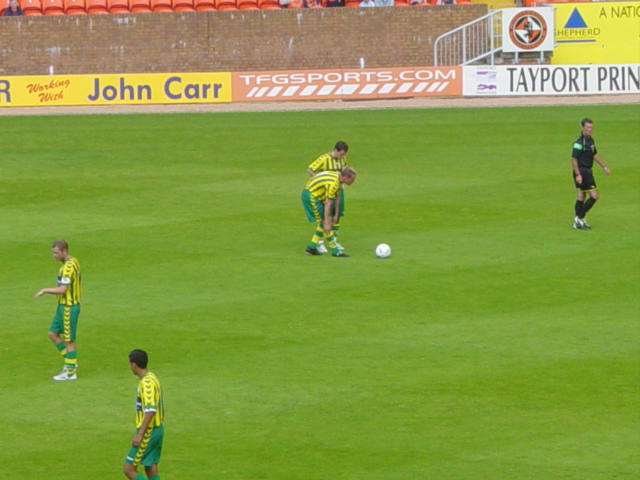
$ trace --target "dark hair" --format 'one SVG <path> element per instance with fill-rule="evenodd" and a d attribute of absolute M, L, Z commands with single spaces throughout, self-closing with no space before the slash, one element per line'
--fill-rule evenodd
<path fill-rule="evenodd" d="M 581 121 L 581 126 L 585 127 L 585 124 L 593 124 L 593 121 L 589 118 L 583 118 Z"/>
<path fill-rule="evenodd" d="M 52 244 L 51 248 L 58 248 L 62 251 L 63 250 L 67 250 L 68 252 L 68 243 L 63 239 L 56 239 Z"/>
<path fill-rule="evenodd" d="M 335 145 L 334 149 L 338 151 L 344 151 L 345 153 L 347 152 L 349 147 L 348 146 L 346 142 L 342 141 L 338 141 Z"/>
<path fill-rule="evenodd" d="M 148 356 L 145 351 L 138 349 L 134 349 L 129 355 L 129 362 L 136 364 L 140 368 L 146 368 L 148 363 Z"/>

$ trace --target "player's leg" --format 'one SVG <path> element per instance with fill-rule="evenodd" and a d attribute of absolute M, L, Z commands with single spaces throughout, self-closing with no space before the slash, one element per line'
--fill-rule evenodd
<path fill-rule="evenodd" d="M 65 359 L 65 363 L 68 375 L 76 376 L 77 367 L 77 351 L 75 342 L 78 322 L 80 311 L 80 305 L 75 305 L 64 308 L 63 329 L 62 337 L 65 343 L 67 352 Z"/>
<path fill-rule="evenodd" d="M 50 326 L 48 333 L 48 337 L 52 342 L 64 360 L 67 354 L 66 345 L 61 335 L 63 331 L 63 315 L 64 305 L 58 305 Z M 54 379 L 59 376 L 66 373 L 66 365 L 63 365 L 61 372 Z"/>
<path fill-rule="evenodd" d="M 585 216 L 594 205 L 599 198 L 599 193 L 597 189 L 593 189 L 588 192 L 589 197 L 584 203 L 581 213 L 580 217 L 581 221 L 581 225 L 583 229 L 590 229 L 591 227 L 587 224 Z"/>
<path fill-rule="evenodd" d="M 324 205 L 315 198 L 311 196 L 308 190 L 304 189 L 302 192 L 302 202 L 306 217 L 311 222 L 315 222 L 316 226 L 312 237 L 305 249 L 306 252 L 313 255 L 321 255 L 317 248 L 317 244 L 324 236 L 324 232 L 322 226 L 322 220 L 324 217 Z"/>

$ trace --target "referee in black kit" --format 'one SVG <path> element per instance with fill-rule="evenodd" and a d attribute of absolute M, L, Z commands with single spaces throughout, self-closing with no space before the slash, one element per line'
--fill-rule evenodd
<path fill-rule="evenodd" d="M 611 173 L 598 154 L 594 140 L 591 135 L 593 128 L 593 122 L 590 118 L 585 118 L 581 121 L 582 131 L 578 139 L 574 142 L 571 161 L 575 186 L 577 190 L 577 200 L 575 204 L 575 215 L 573 228 L 587 230 L 591 228 L 586 221 L 585 216 L 599 198 L 599 194 L 593 174 L 592 167 L 594 161 L 601 166 L 607 176 Z"/>

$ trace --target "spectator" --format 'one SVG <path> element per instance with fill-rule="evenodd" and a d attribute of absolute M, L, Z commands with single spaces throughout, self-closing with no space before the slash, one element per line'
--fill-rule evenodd
<path fill-rule="evenodd" d="M 325 7 L 344 7 L 345 5 L 345 0 L 327 0 Z"/>
<path fill-rule="evenodd" d="M 375 7 L 376 5 L 375 1 L 373 0 L 364 0 L 358 5 L 361 7 Z"/>
<path fill-rule="evenodd" d="M 23 16 L 24 12 L 19 5 L 17 1 L 18 0 L 10 0 L 9 5 L 10 6 L 3 10 L 2 15 L 3 16 Z"/>
<path fill-rule="evenodd" d="M 379 7 L 383 7 L 390 6 L 390 7 L 394 6 L 394 0 L 374 0 L 375 4 L 375 6 Z"/>

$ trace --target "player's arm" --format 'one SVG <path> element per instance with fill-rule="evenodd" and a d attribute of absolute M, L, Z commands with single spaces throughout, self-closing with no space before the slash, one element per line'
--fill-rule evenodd
<path fill-rule="evenodd" d="M 333 225 L 333 219 L 331 215 L 331 208 L 334 202 L 334 198 L 327 198 L 325 201 L 324 213 L 324 217 L 323 227 L 325 234 L 329 233 Z"/>
<path fill-rule="evenodd" d="M 42 289 L 39 291 L 34 295 L 34 299 L 36 299 L 45 294 L 61 295 L 65 294 L 69 286 L 65 285 L 61 285 L 56 287 L 50 288 L 46 288 Z"/>
<path fill-rule="evenodd" d="M 141 425 L 133 439 L 132 444 L 133 447 L 138 447 L 142 440 L 144 434 L 148 427 L 152 421 L 156 413 L 155 409 L 154 411 L 146 411 Z"/>
<path fill-rule="evenodd" d="M 575 175 L 575 179 L 578 185 L 582 184 L 582 179 L 578 164 L 578 162 L 576 158 L 571 158 L 571 163 L 573 171 Z"/>
<path fill-rule="evenodd" d="M 337 222 L 339 218 L 339 211 L 340 207 L 341 199 L 342 188 L 340 188 L 337 193 L 334 206 L 334 210 L 333 223 Z"/>
<path fill-rule="evenodd" d="M 310 168 L 307 168 L 307 171 L 311 177 L 314 177 L 316 174 L 317 173 Z"/>
<path fill-rule="evenodd" d="M 595 154 L 594 156 L 594 160 L 602 167 L 604 171 L 607 176 L 611 174 L 610 169 L 606 166 L 601 158 L 598 154 Z"/>

